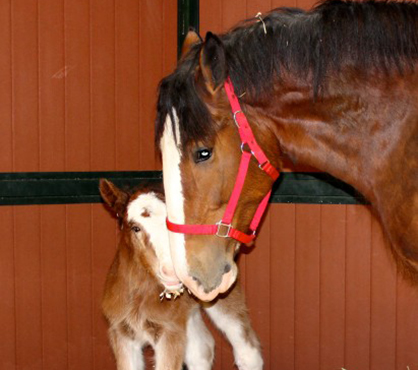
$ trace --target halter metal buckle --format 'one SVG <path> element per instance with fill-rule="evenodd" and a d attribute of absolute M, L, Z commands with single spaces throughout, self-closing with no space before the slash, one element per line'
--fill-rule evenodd
<path fill-rule="evenodd" d="M 258 166 L 261 170 L 265 171 L 264 167 L 268 164 L 270 163 L 269 160 L 265 161 L 264 163 L 260 163 Z"/>
<path fill-rule="evenodd" d="M 237 111 L 233 113 L 233 118 L 235 123 L 239 130 L 240 127 L 237 121 L 237 117 L 236 119 L 237 114 L 242 113 L 244 113 L 240 110 Z"/>
<path fill-rule="evenodd" d="M 216 223 L 217 227 L 216 236 L 220 237 L 225 238 L 229 237 L 229 233 L 232 227 L 232 225 L 230 224 L 226 224 L 222 222 L 222 220 Z M 226 232 L 222 233 L 221 232 L 221 227 L 225 228 Z"/>

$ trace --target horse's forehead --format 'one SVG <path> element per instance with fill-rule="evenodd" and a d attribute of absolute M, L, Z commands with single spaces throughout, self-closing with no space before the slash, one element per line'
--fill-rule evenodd
<path fill-rule="evenodd" d="M 158 198 L 156 194 L 152 192 L 140 195 L 129 203 L 127 210 L 127 216 L 128 222 L 133 222 L 144 223 L 145 220 L 150 219 L 154 219 L 165 220 L 166 216 L 166 210 L 164 202 Z"/>

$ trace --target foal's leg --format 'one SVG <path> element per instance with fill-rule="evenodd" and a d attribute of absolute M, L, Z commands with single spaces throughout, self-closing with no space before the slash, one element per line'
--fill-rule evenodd
<path fill-rule="evenodd" d="M 120 330 L 116 328 L 109 328 L 109 337 L 112 349 L 114 353 L 118 370 L 144 370 L 144 364 L 141 344 L 139 342 L 132 339 L 120 332 Z"/>
<path fill-rule="evenodd" d="M 215 343 L 213 338 L 202 319 L 200 309 L 196 308 L 189 318 L 187 325 L 187 341 L 185 362 L 189 370 L 209 370 L 211 369 L 214 357 L 214 351 Z"/>
<path fill-rule="evenodd" d="M 182 332 L 177 332 L 165 331 L 158 339 L 156 343 L 154 348 L 155 352 L 155 357 L 156 365 L 155 370 L 181 370 L 182 368 L 185 353 L 186 341 L 186 335 L 185 330 Z"/>
<path fill-rule="evenodd" d="M 240 370 L 259 370 L 263 368 L 263 360 L 261 354 L 260 343 L 250 323 L 248 313 L 243 294 L 239 285 L 236 285 L 225 298 L 218 299 L 214 305 L 205 308 L 206 312 L 215 324 L 227 337 L 233 348 L 235 362 Z"/>

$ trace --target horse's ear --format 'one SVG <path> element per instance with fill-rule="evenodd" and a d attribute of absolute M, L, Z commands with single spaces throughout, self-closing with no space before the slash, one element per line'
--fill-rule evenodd
<path fill-rule="evenodd" d="M 203 41 L 198 33 L 192 28 L 190 28 L 183 43 L 181 51 L 181 59 L 183 59 L 185 55 L 189 52 L 192 47 L 196 44 L 203 42 Z"/>
<path fill-rule="evenodd" d="M 128 201 L 130 196 L 125 192 L 120 189 L 110 181 L 105 179 L 101 179 L 99 187 L 101 196 L 105 202 L 118 218 L 122 218 Z"/>
<path fill-rule="evenodd" d="M 201 51 L 200 58 L 200 68 L 209 92 L 214 94 L 220 86 L 222 86 L 227 77 L 227 70 L 225 50 L 222 41 L 215 35 L 210 32 L 208 32 L 205 39 L 205 42 Z"/>

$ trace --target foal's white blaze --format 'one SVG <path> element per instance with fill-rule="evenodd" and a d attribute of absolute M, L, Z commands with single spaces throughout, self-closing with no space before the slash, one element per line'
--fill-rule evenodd
<path fill-rule="evenodd" d="M 175 137 L 172 128 L 172 123 L 169 115 L 167 115 L 163 134 L 161 140 L 161 148 L 164 174 L 163 178 L 165 193 L 168 218 L 173 222 L 180 224 L 185 224 L 183 191 L 181 181 L 181 174 L 180 170 L 181 154 L 176 137 L 178 141 L 180 137 L 178 116 L 173 108 L 174 124 L 176 132 Z M 188 273 L 185 246 L 185 239 L 183 234 L 177 233 L 169 232 L 169 238 L 172 258 L 177 276 L 190 288 L 191 287 L 188 281 L 190 278 Z"/>
<path fill-rule="evenodd" d="M 147 234 L 157 256 L 159 263 L 159 270 L 157 272 L 162 281 L 166 285 L 179 284 L 178 280 L 175 275 L 169 247 L 169 241 L 166 226 L 166 219 L 167 215 L 165 203 L 157 197 L 156 194 L 151 192 L 151 193 L 142 194 L 128 205 L 127 211 L 128 221 L 132 221 L 141 225 L 144 230 Z M 165 274 L 161 272 L 165 270 Z"/>

